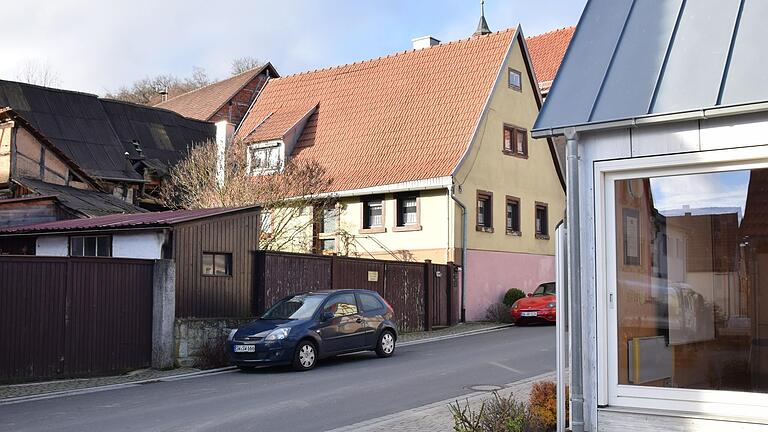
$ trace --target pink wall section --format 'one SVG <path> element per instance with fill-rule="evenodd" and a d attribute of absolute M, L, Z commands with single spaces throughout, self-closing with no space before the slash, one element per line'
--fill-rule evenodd
<path fill-rule="evenodd" d="M 504 294 L 509 288 L 518 288 L 527 293 L 532 291 L 541 283 L 555 280 L 555 256 L 504 252 L 467 250 L 466 294 L 465 303 L 467 321 L 476 321 L 485 319 L 486 311 L 489 305 L 496 302 L 501 302 Z"/>

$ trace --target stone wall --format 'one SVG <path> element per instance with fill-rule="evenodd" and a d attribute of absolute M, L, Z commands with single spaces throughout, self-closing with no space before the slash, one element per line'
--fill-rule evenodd
<path fill-rule="evenodd" d="M 174 328 L 174 339 L 175 343 L 174 352 L 177 366 L 188 367 L 195 367 L 200 356 L 201 350 L 206 343 L 215 343 L 217 338 L 225 339 L 231 329 L 239 327 L 252 320 L 248 318 L 176 318 Z"/>

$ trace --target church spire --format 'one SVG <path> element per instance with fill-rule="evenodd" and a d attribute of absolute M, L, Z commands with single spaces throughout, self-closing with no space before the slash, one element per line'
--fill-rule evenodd
<path fill-rule="evenodd" d="M 484 35 L 492 33 L 491 32 L 486 21 L 484 14 L 484 4 L 485 0 L 480 0 L 481 8 L 481 16 L 476 30 L 473 36 L 477 36 Z"/>

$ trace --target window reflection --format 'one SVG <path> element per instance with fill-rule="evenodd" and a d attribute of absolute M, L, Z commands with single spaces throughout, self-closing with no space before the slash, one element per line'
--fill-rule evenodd
<path fill-rule="evenodd" d="M 705 174 L 620 180 L 615 183 L 617 276 L 618 354 L 619 383 L 647 386 L 768 392 L 768 225 L 768 169 Z"/>

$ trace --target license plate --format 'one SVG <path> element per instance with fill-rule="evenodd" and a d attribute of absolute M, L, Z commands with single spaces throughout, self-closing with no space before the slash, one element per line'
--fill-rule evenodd
<path fill-rule="evenodd" d="M 253 345 L 235 345 L 234 347 L 234 351 L 235 353 L 246 352 L 255 352 L 255 346 Z"/>
<path fill-rule="evenodd" d="M 523 317 L 536 317 L 538 314 L 538 312 L 534 311 L 532 312 L 522 312 L 521 315 Z"/>

